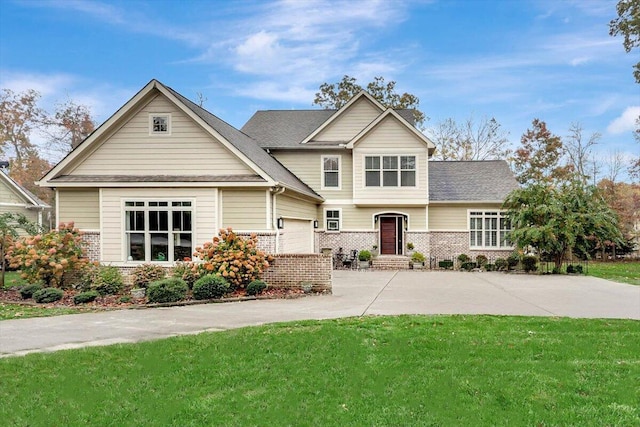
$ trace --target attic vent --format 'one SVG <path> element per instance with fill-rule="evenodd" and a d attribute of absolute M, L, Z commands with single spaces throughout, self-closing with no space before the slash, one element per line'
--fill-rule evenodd
<path fill-rule="evenodd" d="M 162 113 L 162 114 L 157 113 L 149 114 L 150 135 L 170 135 L 171 131 L 171 115 Z"/>

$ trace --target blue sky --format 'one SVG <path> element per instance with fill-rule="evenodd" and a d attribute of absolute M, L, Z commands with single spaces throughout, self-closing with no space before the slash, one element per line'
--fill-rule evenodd
<path fill-rule="evenodd" d="M 509 133 L 515 145 L 535 117 L 546 121 L 551 131 L 565 137 L 572 122 L 581 122 L 587 134 L 598 131 L 603 135 L 596 152 L 603 162 L 615 150 L 637 157 L 640 147 L 632 138 L 633 121 L 640 113 L 640 85 L 633 82 L 632 67 L 639 53 L 624 53 L 621 39 L 608 36 L 608 22 L 615 17 L 615 1 L 478 0 L 452 1 L 404 0 L 338 1 L 150 1 L 0 0 L 0 87 L 21 90 L 32 88 L 41 91 L 45 106 L 69 98 L 90 105 L 99 123 L 103 121 L 154 77 L 192 99 L 202 92 L 207 109 L 238 128 L 258 109 L 308 109 L 321 82 L 338 82 L 345 73 L 364 83 L 379 75 L 397 82 L 397 89 L 417 95 L 432 125 L 446 118 L 495 117 Z"/>

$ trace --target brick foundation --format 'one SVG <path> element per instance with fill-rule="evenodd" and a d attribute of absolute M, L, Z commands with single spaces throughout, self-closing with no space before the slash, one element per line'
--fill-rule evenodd
<path fill-rule="evenodd" d="M 91 232 L 83 231 L 81 237 L 84 244 L 84 248 L 86 253 L 86 257 L 91 261 L 100 261 L 100 232 Z"/>
<path fill-rule="evenodd" d="M 270 286 L 281 288 L 303 288 L 309 285 L 313 291 L 326 291 L 331 292 L 332 286 L 332 258 L 319 254 L 279 254 L 274 256 L 275 259 L 271 266 L 263 273 L 263 280 Z"/>

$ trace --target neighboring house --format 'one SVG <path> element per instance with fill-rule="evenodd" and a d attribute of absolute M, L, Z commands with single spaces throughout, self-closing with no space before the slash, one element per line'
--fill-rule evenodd
<path fill-rule="evenodd" d="M 50 228 L 51 211 L 51 207 L 25 188 L 11 178 L 8 174 L 6 169 L 8 162 L 0 162 L 0 214 L 5 213 L 11 213 L 22 214 L 31 221 L 46 228 Z"/>
<path fill-rule="evenodd" d="M 258 233 L 261 248 L 273 253 L 318 253 L 324 248 L 369 249 L 378 245 L 381 254 L 403 255 L 408 241 L 427 256 L 450 257 L 461 253 L 501 255 L 511 251 L 503 238 L 508 226 L 499 210 L 503 199 L 517 184 L 505 161 L 471 162 L 433 162 L 428 160 L 436 146 L 412 125 L 411 112 L 386 109 L 364 91 L 339 110 L 259 111 L 239 131 L 154 79 L 39 181 L 40 185 L 56 188 L 58 221 L 74 221 L 91 244 L 91 258 L 117 265 L 134 265 L 145 261 L 168 263 L 190 257 L 195 247 L 211 239 L 220 228 L 229 227 L 242 234 Z"/>

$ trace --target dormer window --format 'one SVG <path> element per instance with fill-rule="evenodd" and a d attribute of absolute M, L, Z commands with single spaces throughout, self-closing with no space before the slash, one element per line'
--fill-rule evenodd
<path fill-rule="evenodd" d="M 170 135 L 171 129 L 171 118 L 170 114 L 161 114 L 153 113 L 155 114 L 150 114 L 149 119 L 150 131 L 150 135 Z"/>

